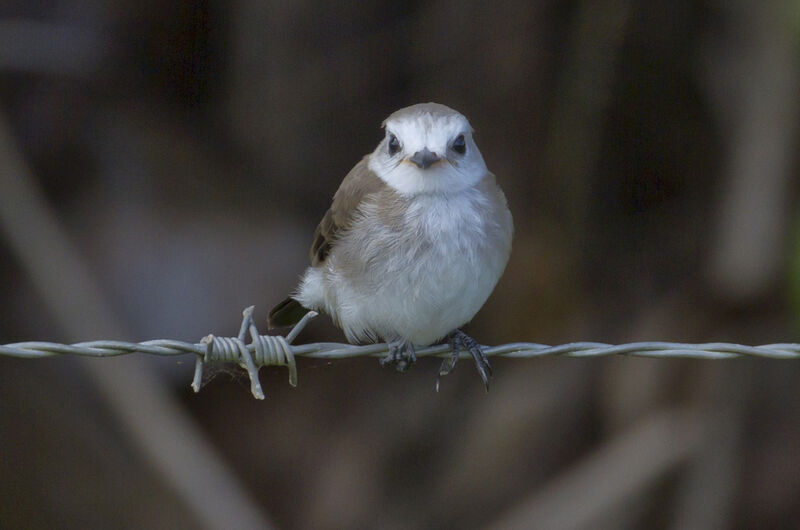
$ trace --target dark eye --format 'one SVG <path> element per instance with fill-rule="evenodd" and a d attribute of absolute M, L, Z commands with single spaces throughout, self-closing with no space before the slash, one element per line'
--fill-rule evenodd
<path fill-rule="evenodd" d="M 464 135 L 462 134 L 455 139 L 452 144 L 452 149 L 456 152 L 460 154 L 464 154 L 466 150 L 466 147 Z"/>
<path fill-rule="evenodd" d="M 389 155 L 395 155 L 399 151 L 400 147 L 400 143 L 396 136 L 390 133 L 389 138 L 388 145 Z"/>

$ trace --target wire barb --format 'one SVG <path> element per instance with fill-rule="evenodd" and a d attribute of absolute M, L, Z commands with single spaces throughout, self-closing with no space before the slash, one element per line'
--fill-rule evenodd
<path fill-rule="evenodd" d="M 311 319 L 318 314 L 312 311 L 306 314 L 294 327 L 286 337 L 278 336 L 260 335 L 253 319 L 254 305 L 243 310 L 243 318 L 238 337 L 215 337 L 212 333 L 201 339 L 201 344 L 205 345 L 205 352 L 203 356 L 197 355 L 193 381 L 190 387 L 198 393 L 202 385 L 202 376 L 205 363 L 212 362 L 223 362 L 236 363 L 247 371 L 251 384 L 251 392 L 256 399 L 263 400 L 265 396 L 258 377 L 258 369 L 263 366 L 287 366 L 289 371 L 289 384 L 295 388 L 298 383 L 297 369 L 291 343 Z M 249 332 L 251 340 L 249 347 L 244 342 Z"/>
<path fill-rule="evenodd" d="M 291 345 L 299 334 L 317 313 L 310 310 L 285 337 L 259 334 L 253 319 L 254 305 L 245 309 L 238 337 L 217 337 L 210 334 L 195 344 L 174 340 L 153 340 L 137 343 L 107 340 L 77 343 L 71 345 L 46 342 L 25 342 L 0 345 L 0 355 L 28 358 L 38 358 L 59 355 L 77 355 L 95 357 L 107 357 L 135 353 L 166 356 L 190 354 L 197 356 L 191 388 L 196 392 L 200 391 L 205 364 L 216 362 L 235 363 L 246 370 L 251 382 L 251 392 L 256 399 L 264 399 L 264 393 L 258 378 L 258 370 L 263 366 L 287 366 L 289 373 L 289 383 L 294 387 L 298 382 L 296 356 L 324 359 L 337 359 L 364 356 L 385 356 L 389 351 L 388 345 L 384 343 L 359 346 L 339 343 L 318 343 Z M 800 359 L 800 343 L 783 343 L 753 346 L 719 342 L 696 344 L 651 341 L 616 345 L 594 342 L 577 342 L 554 346 L 521 342 L 483 348 L 486 355 L 523 358 L 557 355 L 573 357 L 597 357 L 615 355 L 662 358 L 725 359 L 748 357 L 776 359 Z M 449 345 L 443 344 L 415 350 L 418 357 L 431 356 L 448 357 L 453 355 Z M 458 357 L 466 359 L 470 356 L 467 352 L 461 352 Z M 249 333 L 250 343 L 244 344 Z"/>

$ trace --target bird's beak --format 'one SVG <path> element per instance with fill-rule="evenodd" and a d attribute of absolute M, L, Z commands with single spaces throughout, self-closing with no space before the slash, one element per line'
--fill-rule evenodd
<path fill-rule="evenodd" d="M 424 149 L 415 153 L 408 160 L 413 163 L 421 169 L 425 169 L 441 159 L 442 158 L 433 152 L 429 151 L 426 146 Z"/>

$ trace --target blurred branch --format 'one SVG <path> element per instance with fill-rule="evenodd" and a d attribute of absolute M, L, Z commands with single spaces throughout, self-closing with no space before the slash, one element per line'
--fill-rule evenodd
<path fill-rule="evenodd" d="M 788 194 L 793 177 L 792 166 L 796 159 L 797 116 L 800 111 L 800 66 L 796 30 L 786 21 L 794 2 L 769 2 L 754 10 L 749 2 L 717 2 L 737 29 L 736 38 L 717 43 L 704 71 L 712 102 L 716 103 L 726 131 L 730 131 L 728 141 L 727 178 L 718 214 L 717 233 L 712 248 L 709 276 L 711 282 L 721 294 L 739 300 L 756 297 L 773 285 L 783 261 L 791 213 Z"/>
<path fill-rule="evenodd" d="M 199 523 L 206 528 L 272 528 L 268 517 L 253 502 L 242 484 L 146 364 L 131 359 L 124 363 L 84 363 L 121 423 L 148 461 L 184 500 Z M 67 235 L 35 184 L 31 172 L 14 143 L 10 128 L 4 115 L 0 115 L 0 232 L 30 278 L 39 295 L 65 333 L 73 337 L 83 336 L 99 330 L 120 335 L 125 334 L 99 287 L 94 281 L 79 253 L 69 242 Z"/>
<path fill-rule="evenodd" d="M 545 171 L 564 185 L 562 200 L 568 201 L 569 234 L 580 235 L 589 198 L 587 178 L 595 171 L 600 151 L 600 138 L 628 22 L 634 8 L 630 0 L 592 0 L 579 3 L 578 9 L 560 78 L 557 86 L 550 131 L 548 135 L 544 161 Z"/>
<path fill-rule="evenodd" d="M 702 416 L 683 410 L 664 410 L 653 415 L 599 447 L 596 451 L 513 508 L 490 527 L 499 529 L 558 528 L 563 530 L 583 528 L 593 528 L 592 524 L 636 495 L 641 494 L 667 472 L 685 460 L 696 451 L 703 437 Z"/>
<path fill-rule="evenodd" d="M 705 418 L 705 441 L 688 463 L 686 470 L 680 478 L 677 490 L 676 501 L 669 527 L 674 530 L 685 530 L 732 527 L 737 490 L 741 485 L 743 463 L 746 459 L 744 446 L 747 404 L 755 397 L 750 371 L 742 365 L 731 371 L 714 370 L 706 365 L 701 373 L 701 380 L 705 382 L 698 399 L 697 412 Z"/>

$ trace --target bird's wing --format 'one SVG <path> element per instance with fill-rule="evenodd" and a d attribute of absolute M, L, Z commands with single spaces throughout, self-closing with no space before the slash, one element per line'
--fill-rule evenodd
<path fill-rule="evenodd" d="M 317 227 L 310 250 L 311 265 L 315 267 L 323 263 L 333 247 L 339 234 L 348 227 L 355 213 L 366 196 L 380 191 L 388 185 L 368 168 L 368 157 L 365 157 L 347 174 L 333 198 L 332 204 Z"/>

